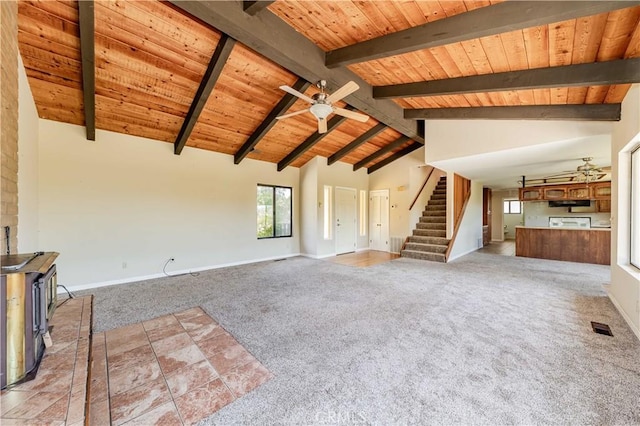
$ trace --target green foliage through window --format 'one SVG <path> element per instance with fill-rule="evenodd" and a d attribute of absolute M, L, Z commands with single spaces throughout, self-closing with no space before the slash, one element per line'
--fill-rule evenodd
<path fill-rule="evenodd" d="M 257 185 L 257 238 L 292 237 L 292 188 L 268 185 Z"/>

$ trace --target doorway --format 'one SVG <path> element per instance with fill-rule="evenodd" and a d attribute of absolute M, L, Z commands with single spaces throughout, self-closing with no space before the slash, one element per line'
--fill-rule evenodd
<path fill-rule="evenodd" d="M 385 251 L 389 252 L 389 190 L 378 190 L 370 191 L 369 218 L 370 229 L 369 230 L 370 241 L 369 248 L 372 250 Z"/>
<path fill-rule="evenodd" d="M 515 227 L 523 225 L 523 221 L 522 202 L 515 199 L 503 199 L 503 214 L 504 236 L 504 240 L 515 240 Z"/>
<path fill-rule="evenodd" d="M 341 254 L 354 252 L 356 248 L 356 230 L 357 208 L 356 189 L 335 187 L 335 224 L 336 246 L 336 254 Z"/>

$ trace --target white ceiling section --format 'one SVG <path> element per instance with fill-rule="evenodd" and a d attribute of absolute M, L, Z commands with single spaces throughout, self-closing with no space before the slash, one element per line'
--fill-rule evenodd
<path fill-rule="evenodd" d="M 582 158 L 593 157 L 592 162 L 598 166 L 611 166 L 611 138 L 612 124 L 599 122 L 527 121 L 464 120 L 434 120 L 426 122 L 426 138 L 425 162 L 446 171 L 453 171 L 470 179 L 482 182 L 483 186 L 495 189 L 508 189 L 522 186 L 518 183 L 524 175 L 527 179 L 543 178 L 550 175 L 573 170 L 583 163 Z"/>

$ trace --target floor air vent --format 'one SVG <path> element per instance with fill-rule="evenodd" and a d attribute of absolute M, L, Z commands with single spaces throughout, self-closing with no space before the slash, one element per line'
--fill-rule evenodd
<path fill-rule="evenodd" d="M 613 336 L 610 327 L 606 324 L 595 322 L 592 321 L 591 324 L 594 332 L 600 334 L 611 336 Z"/>

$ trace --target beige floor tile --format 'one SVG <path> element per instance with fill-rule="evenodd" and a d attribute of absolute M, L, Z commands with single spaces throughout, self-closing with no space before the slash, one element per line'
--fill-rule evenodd
<path fill-rule="evenodd" d="M 261 385 L 274 376 L 258 361 L 254 361 L 234 369 L 226 373 L 221 375 L 221 377 L 224 382 L 236 397 L 240 397 Z"/>
<path fill-rule="evenodd" d="M 150 344 L 147 342 L 145 345 L 139 346 L 129 351 L 120 353 L 113 355 L 107 353 L 108 357 L 107 360 L 109 373 L 122 368 L 129 368 L 133 365 L 140 362 L 150 362 L 155 359 L 155 355 Z"/>
<path fill-rule="evenodd" d="M 127 367 L 128 368 L 121 368 L 109 374 L 108 379 L 110 396 L 113 396 L 144 384 L 151 381 L 158 379 L 162 374 L 158 363 L 155 359 L 150 361 L 145 360 Z"/>
<path fill-rule="evenodd" d="M 180 321 L 193 317 L 201 315 L 205 315 L 207 313 L 200 307 L 195 307 L 176 313 L 174 313 L 174 316 Z"/>
<path fill-rule="evenodd" d="M 164 379 L 160 378 L 151 382 L 125 392 L 123 392 L 111 398 L 110 403 L 111 419 L 114 425 L 119 425 L 135 418 L 171 400 L 170 394 Z"/>
<path fill-rule="evenodd" d="M 164 355 L 159 355 L 157 358 L 163 373 L 167 375 L 178 369 L 195 363 L 205 359 L 204 356 L 196 344 L 192 344 L 190 345 Z"/>
<path fill-rule="evenodd" d="M 219 377 L 219 375 L 207 360 L 204 360 L 197 363 L 180 368 L 174 371 L 169 375 L 165 377 L 173 398 L 176 398 L 201 386 Z"/>
<path fill-rule="evenodd" d="M 39 414 L 46 410 L 56 403 L 61 399 L 66 399 L 68 402 L 69 395 L 64 392 L 58 392 L 54 393 L 48 392 L 38 392 L 37 394 L 21 403 L 16 405 L 10 410 L 3 414 L 3 423 L 5 418 L 32 419 L 37 418 Z"/>
<path fill-rule="evenodd" d="M 178 334 L 152 343 L 153 349 L 157 356 L 164 355 L 177 350 L 192 345 L 193 341 L 187 333 L 183 331 L 183 333 Z"/>
<path fill-rule="evenodd" d="M 185 424 L 193 424 L 209 416 L 234 400 L 233 395 L 221 380 L 217 379 L 203 386 L 180 397 L 175 400 L 178 410 Z"/>
<path fill-rule="evenodd" d="M 217 372 L 222 375 L 230 371 L 235 368 L 256 360 L 249 352 L 245 350 L 243 346 L 239 344 L 234 344 L 236 345 L 229 346 L 208 358 L 211 363 Z"/>
<path fill-rule="evenodd" d="M 140 425 L 138 426 L 158 425 L 169 426 L 176 425 L 181 425 L 183 424 L 173 401 L 170 401 L 128 422 L 124 424 L 128 426 Z"/>
<path fill-rule="evenodd" d="M 210 339 L 202 341 L 197 342 L 198 345 L 207 358 L 211 357 L 217 353 L 231 346 L 237 345 L 238 343 L 228 332 L 224 332 Z"/>
<path fill-rule="evenodd" d="M 174 315 L 169 314 L 146 321 L 142 323 L 146 331 L 148 332 L 155 329 L 178 325 L 180 325 L 179 321 L 178 321 Z"/>

